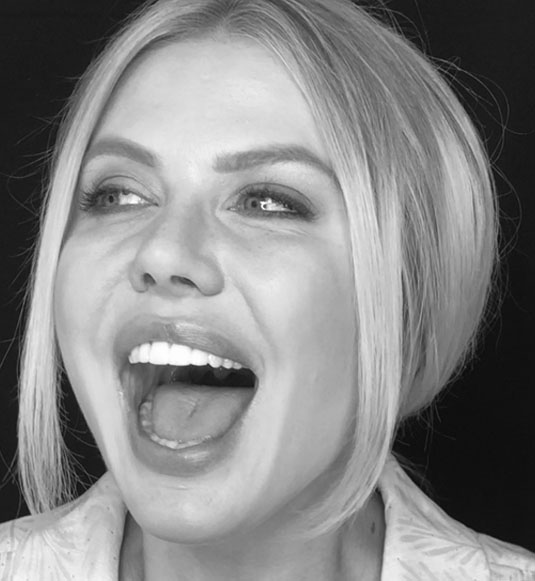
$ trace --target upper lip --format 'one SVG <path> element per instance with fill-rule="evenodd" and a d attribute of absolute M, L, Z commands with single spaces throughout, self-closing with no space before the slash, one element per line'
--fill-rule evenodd
<path fill-rule="evenodd" d="M 223 333 L 198 322 L 184 319 L 172 319 L 148 316 L 137 317 L 125 323 L 119 330 L 116 336 L 114 352 L 119 367 L 123 366 L 127 361 L 128 356 L 134 347 L 146 342 L 161 341 L 184 345 L 210 353 L 222 358 L 226 358 L 238 363 L 254 372 L 258 377 L 259 369 L 259 362 L 257 357 L 248 347 L 246 341 L 243 341 L 244 346 L 230 336 L 230 332 Z"/>

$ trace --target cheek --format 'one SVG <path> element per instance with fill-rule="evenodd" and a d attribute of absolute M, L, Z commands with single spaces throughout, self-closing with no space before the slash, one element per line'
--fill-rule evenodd
<path fill-rule="evenodd" d="M 109 295 L 102 263 L 96 254 L 91 252 L 91 247 L 72 239 L 65 244 L 59 261 L 54 290 L 54 320 L 57 338 L 63 363 L 77 400 L 95 437 L 99 439 L 99 426 L 105 424 L 116 425 L 117 417 L 106 422 L 103 413 L 115 413 L 113 391 L 105 388 L 106 383 L 104 377 L 100 378 L 108 368 L 102 363 L 109 359 L 109 350 L 103 336 L 103 322 L 110 320 L 109 316 L 113 314 L 109 304 Z M 102 406 L 102 401 L 107 401 L 110 405 Z"/>
<path fill-rule="evenodd" d="M 54 319 L 57 338 L 62 359 L 71 384 L 75 390 L 79 402 L 81 397 L 76 388 L 80 383 L 81 368 L 87 358 L 84 354 L 84 345 L 95 321 L 94 314 L 96 310 L 90 299 L 94 294 L 85 274 L 84 269 L 80 269 L 77 262 L 70 261 L 69 253 L 65 253 L 60 260 L 55 286 L 54 305 Z"/>
<path fill-rule="evenodd" d="M 72 236 L 65 244 L 59 260 L 54 291 L 54 315 L 56 328 L 62 351 L 76 348 L 91 337 L 91 348 L 96 349 L 101 345 L 102 325 L 114 315 L 113 292 L 119 278 L 124 276 L 119 252 L 108 244 L 95 244 L 95 236 L 89 239 L 82 236 Z"/>
<path fill-rule="evenodd" d="M 330 364 L 335 359 L 340 359 L 353 352 L 355 324 L 353 301 L 353 277 L 348 248 L 343 242 L 334 242 L 323 239 L 288 241 L 275 247 L 255 252 L 243 260 L 240 269 L 244 279 L 237 283 L 247 295 L 248 302 L 252 305 L 260 325 L 269 335 L 270 341 L 280 355 L 290 352 L 302 362 L 306 357 L 315 368 Z"/>
<path fill-rule="evenodd" d="M 324 240 L 308 244 L 283 244 L 276 252 L 264 253 L 256 252 L 254 257 L 242 264 L 242 272 L 248 276 L 248 281 L 241 281 L 240 287 L 248 290 L 248 298 L 259 326 L 268 335 L 269 363 L 262 408 L 266 413 L 266 434 L 273 428 L 280 446 L 273 469 L 281 471 L 282 482 L 284 469 L 294 473 L 297 464 L 303 477 L 323 468 L 337 454 L 354 410 L 354 349 L 355 320 L 353 306 L 353 276 L 347 248 L 341 244 L 326 244 Z"/>
<path fill-rule="evenodd" d="M 93 294 L 90 288 L 91 281 L 88 275 L 88 269 L 84 261 L 80 261 L 71 244 L 67 243 L 60 256 L 54 290 L 54 321 L 60 348 L 63 358 L 69 359 L 71 350 L 76 348 L 79 339 L 83 339 L 85 333 L 87 322 L 91 320 L 89 313 L 93 308 L 87 299 Z"/>

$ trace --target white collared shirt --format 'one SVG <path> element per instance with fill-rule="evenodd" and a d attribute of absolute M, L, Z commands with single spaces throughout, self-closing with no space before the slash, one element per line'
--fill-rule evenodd
<path fill-rule="evenodd" d="M 416 486 L 393 457 L 386 464 L 378 485 L 385 507 L 386 530 L 381 581 L 535 581 L 535 555 L 524 549 L 475 532 L 449 517 Z M 64 580 L 89 581 L 118 581 L 119 558 L 126 514 L 126 509 L 112 476 L 108 472 L 95 485 L 76 501 L 47 514 L 25 517 L 0 525 L 0 581 L 60 581 Z"/>

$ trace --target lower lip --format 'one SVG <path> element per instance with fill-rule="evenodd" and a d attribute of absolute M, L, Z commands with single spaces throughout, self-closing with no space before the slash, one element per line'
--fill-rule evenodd
<path fill-rule="evenodd" d="M 249 405 L 226 432 L 216 438 L 178 450 L 171 449 L 154 442 L 143 429 L 140 424 L 138 416 L 138 410 L 132 405 L 128 412 L 128 424 L 130 440 L 134 453 L 142 463 L 161 474 L 184 477 L 193 477 L 201 475 L 214 469 L 224 461 L 230 458 L 237 444 L 243 423 L 243 419 L 247 413 Z"/>

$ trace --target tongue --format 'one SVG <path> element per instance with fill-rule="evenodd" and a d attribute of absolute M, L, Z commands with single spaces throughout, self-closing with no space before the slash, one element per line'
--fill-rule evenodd
<path fill-rule="evenodd" d="M 162 385 L 156 388 L 152 405 L 152 429 L 159 436 L 168 440 L 185 442 L 209 436 L 216 437 L 226 432 L 251 400 L 254 393 L 254 389 L 242 388 L 231 388 L 200 386 L 195 386 L 188 384 L 175 383 Z"/>

